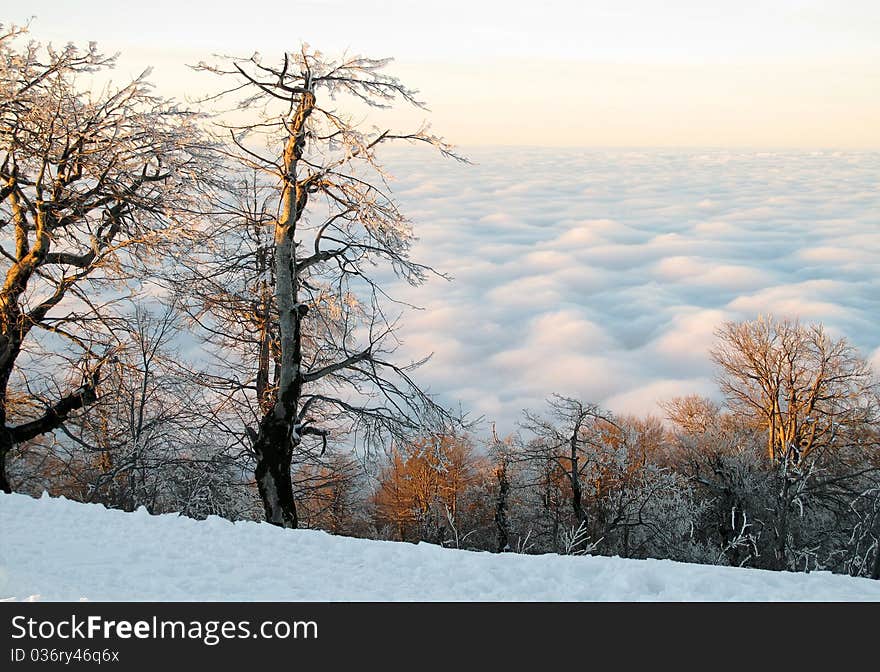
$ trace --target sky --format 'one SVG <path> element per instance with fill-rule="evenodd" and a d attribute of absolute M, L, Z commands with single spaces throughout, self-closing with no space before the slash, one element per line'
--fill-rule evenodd
<path fill-rule="evenodd" d="M 420 238 L 413 257 L 455 277 L 418 288 L 395 287 L 398 296 L 424 308 L 404 319 L 402 357 L 435 353 L 417 379 L 442 399 L 511 431 L 522 408 L 537 408 L 553 391 L 602 404 L 618 413 L 659 413 L 657 403 L 680 393 L 718 394 L 708 354 L 718 325 L 769 313 L 824 322 L 835 336 L 847 336 L 880 370 L 880 288 L 876 272 L 880 261 L 880 3 L 865 1 L 686 1 L 544 2 L 263 1 L 249 9 L 229 1 L 136 3 L 32 1 L 0 11 L 5 21 L 31 21 L 33 37 L 56 42 L 97 40 L 107 52 L 121 51 L 120 80 L 151 64 L 159 93 L 183 98 L 216 90 L 215 80 L 185 67 L 218 53 L 246 56 L 257 50 L 269 59 L 306 42 L 326 52 L 396 57 L 391 71 L 421 92 L 431 110 L 395 110 L 387 120 L 405 128 L 427 119 L 475 162 L 470 167 L 427 155 L 426 150 L 383 154 L 396 180 L 391 185 Z"/>
<path fill-rule="evenodd" d="M 413 257 L 453 276 L 452 283 L 435 279 L 418 288 L 395 287 L 393 293 L 425 309 L 406 314 L 400 334 L 405 346 L 399 356 L 415 359 L 432 352 L 434 357 L 418 372 L 418 380 L 446 400 L 497 424 L 499 433 L 514 431 L 521 409 L 542 410 L 545 398 L 555 392 L 600 404 L 618 414 L 664 415 L 658 404 L 675 396 L 694 393 L 720 399 L 709 351 L 717 343 L 715 331 L 727 321 L 751 320 L 762 314 L 824 324 L 833 338 L 844 337 L 880 370 L 880 153 L 843 151 L 664 150 L 525 148 L 485 148 L 472 151 L 473 166 L 464 166 L 415 150 L 388 154 L 394 190 L 420 238 Z"/>
<path fill-rule="evenodd" d="M 590 146 L 880 148 L 880 4 L 869 0 L 740 0 L 734 1 L 652 0 L 505 2 L 499 0 L 427 2 L 364 0 L 268 0 L 248 6 L 228 0 L 148 2 L 32 0 L 0 10 L 3 21 L 22 23 L 32 17 L 33 36 L 55 42 L 96 40 L 109 52 L 121 51 L 120 76 L 154 65 L 153 79 L 165 94 L 180 97 L 210 90 L 215 84 L 207 75 L 191 73 L 185 66 L 219 53 L 249 55 L 256 50 L 271 59 L 305 42 L 328 53 L 350 52 L 397 59 L 393 70 L 429 103 L 433 127 L 460 145 Z M 425 114 L 420 111 L 399 111 L 400 122 L 417 124 Z"/>

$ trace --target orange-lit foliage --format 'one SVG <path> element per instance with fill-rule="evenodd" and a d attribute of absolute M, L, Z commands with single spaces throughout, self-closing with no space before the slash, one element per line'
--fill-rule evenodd
<path fill-rule="evenodd" d="M 648 463 L 657 463 L 663 456 L 667 443 L 666 431 L 659 420 L 651 416 L 645 417 L 626 416 L 619 418 L 613 423 L 603 419 L 597 419 L 590 430 L 591 435 L 586 441 L 589 450 L 585 458 L 590 467 L 586 471 L 592 495 L 598 499 L 611 492 L 618 491 L 632 485 L 639 477 L 639 472 L 645 468 Z"/>
<path fill-rule="evenodd" d="M 477 502 L 467 496 L 469 490 L 482 483 L 489 475 L 489 469 L 482 458 L 476 455 L 472 444 L 465 437 L 443 436 L 423 439 L 393 451 L 389 463 L 382 472 L 378 489 L 373 499 L 377 528 L 390 528 L 396 538 L 404 541 L 427 540 L 442 542 L 452 525 L 458 525 L 461 519 L 472 515 Z"/>

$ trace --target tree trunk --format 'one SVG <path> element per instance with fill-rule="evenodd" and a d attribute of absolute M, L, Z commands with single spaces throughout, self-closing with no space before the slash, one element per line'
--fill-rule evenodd
<path fill-rule="evenodd" d="M 875 551 L 874 563 L 871 578 L 876 580 L 880 580 L 880 542 L 878 542 L 878 545 Z"/>
<path fill-rule="evenodd" d="M 582 502 L 583 498 L 580 477 L 580 473 L 578 449 L 578 434 L 584 417 L 580 417 L 576 425 L 569 440 L 570 453 L 569 457 L 571 466 L 571 470 L 569 476 L 572 493 L 572 499 L 571 501 L 577 524 L 577 534 L 581 532 L 581 527 L 586 527 L 586 515 L 584 511 Z M 585 540 L 578 540 L 575 537 L 575 542 L 572 547 L 571 551 L 575 552 L 582 546 Z"/>
<path fill-rule="evenodd" d="M 575 534 L 580 536 L 586 531 L 586 514 L 583 508 L 583 495 L 579 475 L 578 459 L 576 453 L 572 451 L 571 461 L 572 463 L 572 471 L 569 475 L 572 492 L 572 508 L 575 515 L 577 527 Z M 585 545 L 586 539 L 579 539 L 575 536 L 571 550 L 572 554 L 579 550 Z"/>
<path fill-rule="evenodd" d="M 7 364 L 0 372 L 0 491 L 8 494 L 12 493 L 11 483 L 9 482 L 6 467 L 7 456 L 15 445 L 14 439 L 11 432 L 6 426 L 7 416 L 7 391 L 8 383 L 11 372 L 11 366 Z M 9 343 L 10 339 L 0 335 L 0 345 Z M 15 342 L 12 348 L 17 356 L 18 345 Z"/>
<path fill-rule="evenodd" d="M 297 418 L 304 380 L 302 368 L 302 320 L 308 311 L 308 306 L 298 302 L 299 281 L 295 240 L 296 226 L 308 199 L 308 189 L 296 179 L 296 168 L 305 148 L 306 136 L 306 122 L 315 105 L 315 95 L 309 90 L 302 97 L 289 123 L 289 134 L 283 156 L 285 171 L 280 213 L 274 228 L 275 295 L 278 315 L 281 355 L 277 397 L 272 408 L 263 417 L 254 445 L 257 461 L 255 475 L 265 511 L 267 522 L 284 527 L 297 528 L 297 519 L 291 475 L 292 453 L 299 440 Z"/>
<path fill-rule="evenodd" d="M 255 475 L 258 488 L 264 507 L 266 522 L 286 528 L 296 528 L 298 523 L 291 476 L 292 451 L 287 433 L 287 423 L 275 421 L 271 415 L 265 418 L 261 424 L 260 431 L 254 444 L 254 450 L 257 456 Z"/>
<path fill-rule="evenodd" d="M 783 479 L 782 490 L 779 496 L 777 504 L 778 510 L 776 513 L 776 542 L 774 552 L 775 558 L 775 565 L 774 569 L 781 570 L 787 570 L 788 523 L 789 523 L 788 517 L 790 502 L 789 494 L 790 488 L 790 482 L 787 475 L 783 475 Z"/>
<path fill-rule="evenodd" d="M 8 494 L 12 494 L 12 488 L 7 476 L 6 467 L 6 459 L 8 454 L 14 445 L 11 437 L 9 431 L 0 428 L 0 491 Z"/>
<path fill-rule="evenodd" d="M 503 462 L 496 472 L 498 481 L 498 496 L 496 504 L 495 518 L 495 522 L 497 530 L 497 539 L 496 548 L 498 553 L 510 551 L 509 540 L 508 521 L 507 516 L 509 491 L 510 487 L 507 475 L 506 465 Z"/>
<path fill-rule="evenodd" d="M 871 575 L 871 579 L 880 580 L 880 535 L 875 535 L 877 538 L 877 544 L 875 548 L 875 551 L 873 567 Z M 875 517 L 875 531 L 878 530 L 877 520 Z"/>
<path fill-rule="evenodd" d="M 577 474 L 572 474 L 570 479 L 572 490 L 572 506 L 578 525 L 584 524 L 586 517 L 583 509 L 582 500 L 582 491 Z"/>

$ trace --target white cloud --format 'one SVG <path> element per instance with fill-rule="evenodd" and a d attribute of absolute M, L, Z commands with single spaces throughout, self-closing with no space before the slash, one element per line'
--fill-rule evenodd
<path fill-rule="evenodd" d="M 869 361 L 872 367 L 873 371 L 876 375 L 880 375 L 880 346 L 874 350 L 870 357 Z"/>
<path fill-rule="evenodd" d="M 626 414 L 643 415 L 647 414 L 662 415 L 658 408 L 658 403 L 665 401 L 677 396 L 684 396 L 690 394 L 699 394 L 707 396 L 716 396 L 716 389 L 711 379 L 695 377 L 687 379 L 664 379 L 648 382 L 639 387 L 614 396 L 606 400 L 605 404 L 619 414 Z"/>
<path fill-rule="evenodd" d="M 686 392 L 712 393 L 712 367 L 708 355 L 716 328 L 726 320 L 748 319 L 768 313 L 824 322 L 832 333 L 844 335 L 880 364 L 880 323 L 876 318 L 880 282 L 877 271 L 880 154 L 864 153 L 637 152 L 509 148 L 479 151 L 471 168 L 428 158 L 416 151 L 388 155 L 397 183 L 391 184 L 405 211 L 413 215 L 420 240 L 413 255 L 455 275 L 453 284 L 435 280 L 420 288 L 397 287 L 396 294 L 426 308 L 403 318 L 404 352 L 413 356 L 433 350 L 434 358 L 416 376 L 449 403 L 458 403 L 499 423 L 499 431 L 511 430 L 522 407 L 539 407 L 551 392 L 580 396 L 620 412 L 657 413 L 657 400 Z"/>

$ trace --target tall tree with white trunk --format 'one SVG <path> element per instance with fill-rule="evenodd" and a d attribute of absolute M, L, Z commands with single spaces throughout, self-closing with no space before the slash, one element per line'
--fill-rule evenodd
<path fill-rule="evenodd" d="M 274 357 L 274 366 L 253 365 L 253 379 L 241 383 L 259 392 L 259 417 L 247 431 L 256 463 L 255 474 L 267 521 L 283 527 L 298 526 L 291 474 L 293 456 L 309 446 L 322 450 L 330 436 L 353 435 L 372 443 L 400 439 L 448 421 L 450 416 L 416 385 L 409 373 L 418 362 L 394 363 L 392 354 L 399 344 L 395 337 L 396 315 L 375 269 L 389 268 L 412 285 L 421 284 L 433 270 L 410 259 L 413 229 L 391 196 L 376 154 L 378 147 L 396 139 L 431 145 L 446 156 L 458 158 L 450 146 L 423 128 L 411 133 L 366 129 L 335 107 L 337 99 L 374 108 L 401 102 L 422 107 L 414 92 L 383 71 L 388 61 L 349 55 L 334 60 L 304 46 L 299 52 L 285 54 L 278 64 L 267 65 L 259 56 L 227 59 L 218 65 L 198 65 L 232 83 L 212 100 L 234 100 L 224 131 L 232 164 L 256 173 L 261 203 L 268 199 L 270 244 L 262 256 L 270 262 L 264 273 L 273 290 L 268 309 L 272 347 L 260 348 Z M 261 218 L 241 217 L 240 226 L 253 228 Z"/>

